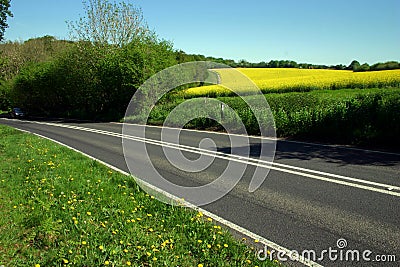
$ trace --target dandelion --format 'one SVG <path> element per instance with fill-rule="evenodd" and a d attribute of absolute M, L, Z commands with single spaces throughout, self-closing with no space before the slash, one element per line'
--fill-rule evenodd
<path fill-rule="evenodd" d="M 35 267 L 40 267 L 40 264 L 35 264 Z"/>
<path fill-rule="evenodd" d="M 87 245 L 87 242 L 86 241 L 82 241 L 81 244 L 83 245 Z"/>
<path fill-rule="evenodd" d="M 226 248 L 228 247 L 228 244 L 226 244 L 222 245 Z"/>
<path fill-rule="evenodd" d="M 197 240 L 198 243 L 202 243 L 204 241 L 200 240 Z"/>
<path fill-rule="evenodd" d="M 67 259 L 63 259 L 63 263 L 66 264 L 70 263 L 69 262 Z"/>
<path fill-rule="evenodd" d="M 91 216 L 91 212 L 88 211 L 87 214 L 89 216 Z"/>
<path fill-rule="evenodd" d="M 111 263 L 109 261 L 105 261 L 104 263 L 105 265 L 109 265 Z"/>
<path fill-rule="evenodd" d="M 151 255 L 151 253 L 150 252 L 146 252 L 146 255 L 150 257 Z"/>
<path fill-rule="evenodd" d="M 103 250 L 104 248 L 101 244 L 99 247 L 100 250 Z"/>
<path fill-rule="evenodd" d="M 198 267 L 203 267 L 203 264 L 198 264 Z"/>
<path fill-rule="evenodd" d="M 127 260 L 126 265 L 131 266 L 131 262 L 129 260 L 128 262 Z"/>
<path fill-rule="evenodd" d="M 207 218 L 208 221 L 211 222 L 213 221 L 212 218 Z"/>
<path fill-rule="evenodd" d="M 153 257 L 153 261 L 157 261 L 157 257 Z"/>
<path fill-rule="evenodd" d="M 126 249 L 122 250 L 126 253 L 128 253 L 128 250 Z"/>

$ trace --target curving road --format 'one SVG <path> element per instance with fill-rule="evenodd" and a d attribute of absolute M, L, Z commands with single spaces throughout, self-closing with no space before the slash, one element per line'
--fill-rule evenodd
<path fill-rule="evenodd" d="M 328 266 L 373 265 L 400 266 L 400 154 L 389 153 L 297 142 L 278 141 L 274 163 L 258 160 L 260 143 L 270 141 L 254 137 L 250 139 L 250 158 L 245 158 L 230 145 L 229 135 L 185 130 L 180 132 L 179 144 L 160 140 L 161 127 L 146 127 L 146 139 L 135 137 L 145 126 L 129 125 L 130 143 L 145 147 L 155 169 L 169 181 L 186 186 L 196 186 L 205 184 L 217 178 L 226 168 L 229 163 L 244 169 L 244 175 L 235 188 L 222 198 L 201 208 L 287 249 L 296 251 L 313 250 L 322 260 L 314 259 L 317 263 Z M 121 139 L 122 124 L 106 123 L 88 123 L 42 122 L 0 119 L 0 123 L 41 135 L 60 142 L 125 171 L 129 171 L 124 156 Z M 165 149 L 178 150 L 191 160 L 195 160 L 201 157 L 212 158 L 212 164 L 200 172 L 184 172 L 169 162 L 165 155 Z M 129 155 L 130 166 L 135 176 L 145 180 L 151 173 L 141 166 L 146 162 L 142 153 L 135 153 L 131 151 Z M 328 255 L 330 248 L 345 253 L 350 250 L 371 251 L 368 256 L 371 262 L 352 260 L 343 256 L 334 259 Z M 255 192 L 249 192 L 248 187 L 256 167 L 269 171 L 268 177 Z M 217 145 L 217 151 L 207 151 L 207 143 L 199 150 L 199 145 L 204 138 L 210 138 Z M 376 262 L 380 259 L 390 258 L 386 255 L 396 255 L 396 262 Z M 339 239 L 346 242 L 343 248 L 337 243 Z M 171 140 L 178 133 L 170 129 Z"/>

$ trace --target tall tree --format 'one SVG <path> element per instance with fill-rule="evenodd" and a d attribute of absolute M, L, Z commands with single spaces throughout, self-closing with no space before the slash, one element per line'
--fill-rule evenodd
<path fill-rule="evenodd" d="M 82 1 L 86 15 L 75 22 L 69 22 L 72 38 L 91 42 L 97 45 L 113 44 L 114 45 L 123 46 L 129 43 L 135 39 L 142 38 L 151 35 L 146 23 L 144 20 L 141 9 L 136 7 L 132 3 L 118 2 L 120 3 L 114 2 L 112 3 L 107 0 L 84 0 Z"/>
<path fill-rule="evenodd" d="M 361 64 L 356 60 L 353 60 L 347 68 L 349 70 L 353 70 L 353 71 L 358 69 L 359 68 Z"/>
<path fill-rule="evenodd" d="M 9 9 L 10 7 L 10 0 L 0 0 L 0 41 L 2 41 L 4 37 L 4 33 L 6 28 L 8 28 L 7 19 L 7 17 L 12 17 L 13 15 Z"/>

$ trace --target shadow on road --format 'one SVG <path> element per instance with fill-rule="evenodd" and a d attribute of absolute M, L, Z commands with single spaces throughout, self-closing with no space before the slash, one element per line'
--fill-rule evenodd
<path fill-rule="evenodd" d="M 278 141 L 275 156 L 276 160 L 286 159 L 301 160 L 307 160 L 320 159 L 326 162 L 346 165 L 348 164 L 359 165 L 382 166 L 391 166 L 400 165 L 400 154 L 390 153 L 381 153 L 367 150 L 347 148 L 342 146 L 330 146 L 282 141 Z M 259 143 L 254 143 L 250 145 L 250 156 L 258 158 L 260 156 L 261 146 Z M 218 148 L 218 151 L 229 154 L 231 153 L 231 147 L 225 147 L 223 148 Z M 236 148 L 237 151 L 244 150 L 244 148 Z"/>

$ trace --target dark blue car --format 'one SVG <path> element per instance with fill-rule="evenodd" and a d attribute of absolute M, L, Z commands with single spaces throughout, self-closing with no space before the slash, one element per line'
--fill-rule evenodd
<path fill-rule="evenodd" d="M 13 118 L 18 118 L 16 119 L 25 118 L 26 115 L 24 111 L 20 108 L 13 108 L 10 113 L 10 117 Z"/>

